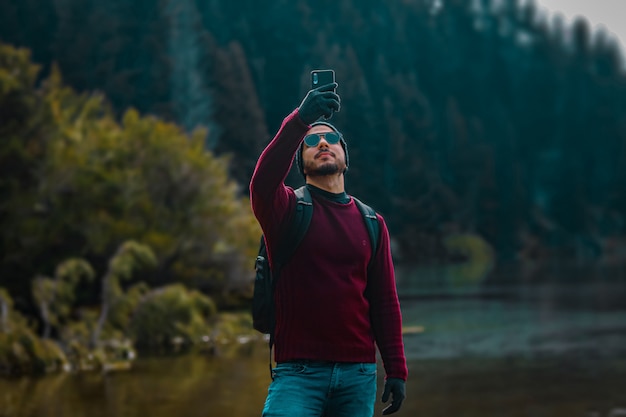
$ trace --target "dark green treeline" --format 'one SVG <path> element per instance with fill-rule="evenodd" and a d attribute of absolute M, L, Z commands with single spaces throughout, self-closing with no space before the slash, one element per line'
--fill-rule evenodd
<path fill-rule="evenodd" d="M 190 130 L 199 124 L 208 127 L 207 147 L 219 154 L 233 154 L 230 172 L 244 193 L 259 153 L 280 124 L 282 118 L 297 106 L 307 90 L 308 72 L 314 68 L 335 68 L 343 107 L 333 119 L 348 139 L 351 156 L 348 191 L 365 199 L 385 215 L 404 259 L 431 260 L 447 257 L 439 242 L 442 236 L 458 232 L 478 233 L 493 245 L 500 259 L 512 259 L 532 243 L 539 253 L 597 257 L 626 233 L 626 84 L 621 53 L 615 41 L 605 33 L 592 31 L 584 19 L 570 26 L 542 15 L 532 3 L 519 7 L 515 1 L 476 0 L 336 1 L 273 0 L 268 2 L 211 0 L 111 1 L 59 0 L 5 0 L 0 18 L 0 40 L 32 49 L 35 61 L 47 65 L 56 61 L 67 83 L 80 91 L 103 90 L 118 115 L 130 106 L 177 123 Z M 295 185 L 302 180 L 293 173 L 288 180 Z"/>

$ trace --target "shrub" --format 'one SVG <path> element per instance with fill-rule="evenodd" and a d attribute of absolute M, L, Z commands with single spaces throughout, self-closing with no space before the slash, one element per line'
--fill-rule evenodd
<path fill-rule="evenodd" d="M 190 291 L 181 284 L 174 284 L 151 291 L 138 304 L 130 324 L 130 332 L 136 347 L 140 349 L 158 350 L 169 349 L 180 345 L 189 346 L 199 342 L 203 336 L 209 333 L 208 319 L 216 314 L 217 309 L 211 298 L 196 291 Z"/>

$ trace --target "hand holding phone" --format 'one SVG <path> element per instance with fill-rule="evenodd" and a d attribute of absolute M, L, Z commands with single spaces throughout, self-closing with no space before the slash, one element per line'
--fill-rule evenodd
<path fill-rule="evenodd" d="M 337 84 L 334 78 L 334 70 L 315 70 L 311 72 L 311 89 L 302 102 L 298 109 L 299 115 L 302 121 L 307 124 L 311 124 L 321 118 L 330 119 L 335 111 L 340 111 L 340 97 L 336 92 Z"/>

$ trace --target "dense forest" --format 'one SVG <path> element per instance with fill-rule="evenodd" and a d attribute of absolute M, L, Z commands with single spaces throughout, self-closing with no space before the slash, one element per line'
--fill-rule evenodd
<path fill-rule="evenodd" d="M 605 31 L 593 31 L 583 18 L 568 26 L 562 18 L 544 15 L 531 1 L 495 0 L 316 1 L 148 1 L 4 0 L 0 17 L 0 41 L 30 50 L 39 72 L 22 63 L 28 74 L 22 97 L 12 93 L 8 81 L 1 87 L 0 165 L 2 176 L 0 286 L 26 288 L 34 275 L 50 272 L 62 259 L 83 255 L 101 271 L 122 238 L 145 238 L 158 253 L 157 281 L 166 282 L 173 275 L 202 280 L 207 289 L 219 288 L 206 283 L 239 270 L 233 265 L 250 251 L 249 237 L 257 232 L 242 208 L 256 159 L 286 116 L 306 94 L 310 69 L 334 68 L 343 109 L 332 118 L 348 140 L 351 158 L 346 188 L 380 211 L 388 220 L 398 261 L 446 262 L 456 257 L 442 243 L 447 235 L 470 234 L 485 239 L 501 262 L 523 258 L 573 257 L 590 260 L 604 259 L 626 251 L 626 74 L 619 44 Z M 68 141 L 74 135 L 63 130 L 115 130 L 123 144 L 112 159 L 88 159 L 112 145 L 104 134 L 99 150 L 43 147 L 53 134 L 46 130 L 46 117 L 56 117 L 55 130 Z M 184 152 L 198 152 L 197 143 L 215 159 L 195 167 L 205 173 L 214 162 L 227 171 L 213 187 L 162 174 Z M 186 215 L 191 203 L 209 210 L 200 193 L 230 201 L 230 208 L 212 205 L 219 213 L 199 226 Z M 137 180 L 135 188 L 148 191 L 151 200 L 115 200 L 131 178 Z M 141 162 L 134 158 L 151 141 L 155 159 L 141 176 L 135 175 Z M 233 212 L 246 229 L 244 243 L 224 230 Z M 41 103 L 69 100 L 58 114 L 42 111 Z M 303 182 L 294 170 L 287 180 L 293 186 Z M 166 142 L 167 135 L 195 143 Z M 175 158 L 158 160 L 158 148 Z M 171 217 L 164 217 L 150 205 L 157 204 Z M 4 53 L 2 68 L 13 66 Z M 99 179 L 106 179 L 105 185 L 93 187 Z"/>

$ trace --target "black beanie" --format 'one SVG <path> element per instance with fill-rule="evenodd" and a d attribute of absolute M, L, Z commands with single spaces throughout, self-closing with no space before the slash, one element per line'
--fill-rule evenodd
<path fill-rule="evenodd" d="M 340 135 L 340 142 L 345 154 L 345 158 L 346 168 L 344 171 L 344 175 L 347 170 L 349 166 L 349 158 L 348 153 L 347 144 L 343 136 L 335 126 L 327 122 L 322 121 L 318 121 L 311 124 L 311 127 L 322 125 L 331 128 L 332 130 Z M 306 178 L 304 171 L 304 166 L 302 158 L 302 153 L 304 142 L 302 142 L 296 153 L 296 162 L 298 169 L 302 176 Z"/>

